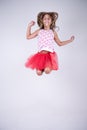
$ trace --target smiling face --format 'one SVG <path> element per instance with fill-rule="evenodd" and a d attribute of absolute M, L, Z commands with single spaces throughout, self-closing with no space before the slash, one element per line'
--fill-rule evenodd
<path fill-rule="evenodd" d="M 39 25 L 40 29 L 53 29 L 51 30 L 55 29 L 56 25 L 56 21 L 58 17 L 58 13 L 56 12 L 40 12 L 37 16 L 37 24 Z"/>
<path fill-rule="evenodd" d="M 45 14 L 43 18 L 43 22 L 44 28 L 49 29 L 50 29 L 51 24 L 52 22 L 52 20 L 50 16 L 51 15 Z"/>

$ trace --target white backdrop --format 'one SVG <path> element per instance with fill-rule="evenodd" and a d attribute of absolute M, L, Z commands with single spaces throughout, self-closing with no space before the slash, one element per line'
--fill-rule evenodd
<path fill-rule="evenodd" d="M 45 1 L 39 0 L 0 0 L 0 61 L 1 59 L 0 66 L 0 130 L 87 130 L 87 86 L 87 49 L 86 51 L 87 45 L 87 19 L 86 15 L 87 9 L 87 1 L 85 0 L 43 0 Z M 55 51 L 57 52 L 59 59 L 59 64 L 60 68 L 58 71 L 54 71 L 48 75 L 44 74 L 40 77 L 36 75 L 36 72 L 30 69 L 26 69 L 24 65 L 27 58 L 30 55 L 37 52 L 37 39 L 26 40 L 26 31 L 28 23 L 32 20 L 37 20 L 37 14 L 41 11 L 55 11 L 59 13 L 59 17 L 57 21 L 57 25 L 61 28 L 58 33 L 61 40 L 65 40 L 69 39 L 71 35 L 75 35 L 75 41 L 72 43 L 62 47 L 60 47 L 55 44 Z M 32 30 L 33 31 L 38 27 L 36 23 Z"/>

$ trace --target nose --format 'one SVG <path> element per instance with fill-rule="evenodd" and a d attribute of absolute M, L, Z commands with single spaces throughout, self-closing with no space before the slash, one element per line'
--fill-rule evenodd
<path fill-rule="evenodd" d="M 48 22 L 50 20 L 47 19 L 44 21 Z"/>

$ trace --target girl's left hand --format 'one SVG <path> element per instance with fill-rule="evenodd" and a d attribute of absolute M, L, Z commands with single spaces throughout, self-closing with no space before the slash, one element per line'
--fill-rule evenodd
<path fill-rule="evenodd" d="M 70 39 L 71 41 L 71 42 L 76 38 L 73 36 L 72 35 Z"/>

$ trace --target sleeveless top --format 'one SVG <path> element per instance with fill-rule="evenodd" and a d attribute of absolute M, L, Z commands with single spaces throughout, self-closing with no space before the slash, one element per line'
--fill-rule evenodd
<path fill-rule="evenodd" d="M 54 52 L 54 34 L 52 30 L 51 29 L 47 30 L 42 29 L 39 31 L 38 38 L 38 50 L 39 52 L 43 50 L 49 51 L 50 52 Z"/>

